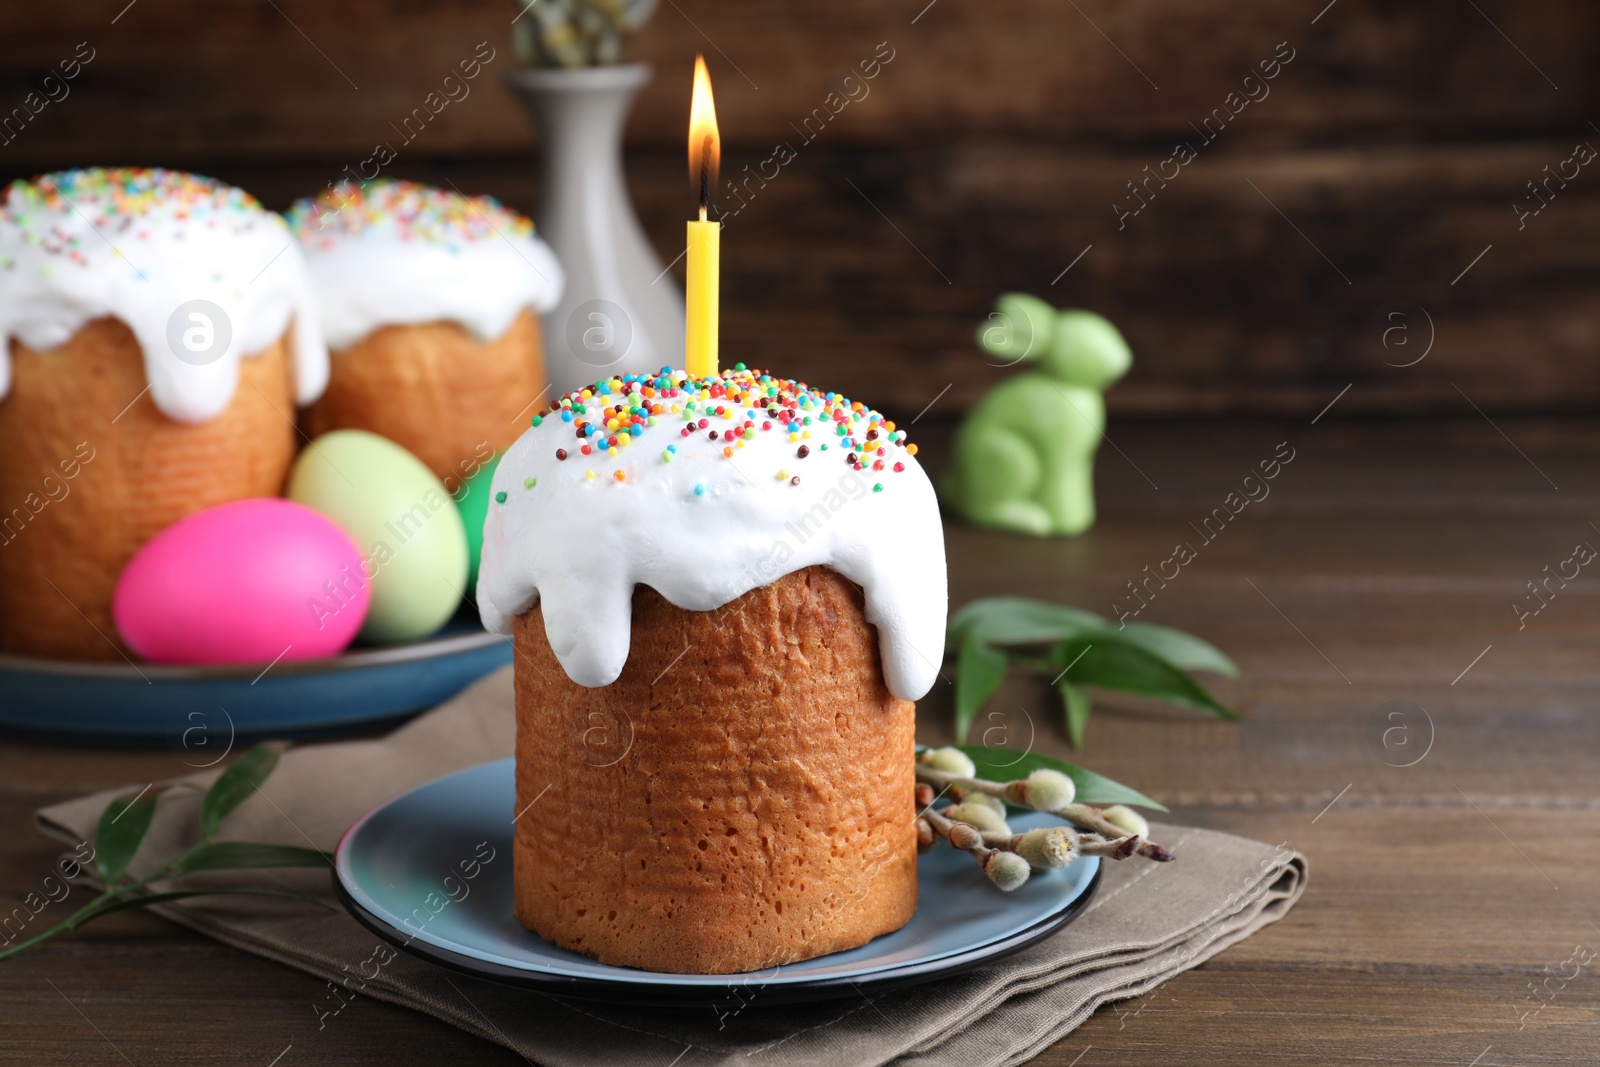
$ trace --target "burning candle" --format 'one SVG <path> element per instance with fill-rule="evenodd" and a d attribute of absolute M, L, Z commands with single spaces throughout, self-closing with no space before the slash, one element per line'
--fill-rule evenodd
<path fill-rule="evenodd" d="M 686 341 L 685 370 L 692 376 L 708 377 L 718 374 L 719 281 L 720 267 L 720 223 L 707 219 L 711 189 L 717 180 L 720 161 L 720 143 L 709 76 L 703 56 L 697 55 L 694 74 L 688 142 L 690 177 L 699 185 L 699 218 L 687 222 Z"/>

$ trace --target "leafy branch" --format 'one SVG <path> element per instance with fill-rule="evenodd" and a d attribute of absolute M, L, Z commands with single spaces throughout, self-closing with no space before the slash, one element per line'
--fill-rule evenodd
<path fill-rule="evenodd" d="M 183 888 L 158 892 L 145 891 L 157 881 L 207 871 L 331 866 L 332 856 L 320 850 L 269 844 L 214 840 L 225 817 L 252 795 L 277 767 L 282 747 L 262 743 L 249 749 L 205 790 L 198 815 L 202 839 L 143 878 L 131 878 L 127 873 L 153 823 L 159 798 L 168 789 L 192 785 L 152 787 L 136 796 L 115 798 L 103 811 L 97 825 L 93 846 L 93 862 L 104 891 L 57 925 L 0 952 L 2 960 L 105 915 L 126 909 L 209 895 L 264 895 L 306 901 L 328 910 L 336 910 L 315 897 L 283 889 L 264 887 Z"/>
<path fill-rule="evenodd" d="M 1149 623 L 1125 622 L 1118 626 L 1092 612 L 1024 597 L 988 597 L 967 604 L 952 616 L 947 631 L 947 653 L 956 656 L 955 702 L 957 739 L 965 742 L 979 711 L 1000 687 L 1012 665 L 1021 666 L 1050 681 L 1060 696 L 1069 737 L 1074 748 L 1081 747 L 1091 705 L 1085 686 L 1116 690 L 1160 698 L 1225 720 L 1240 718 L 1193 678 L 1190 672 L 1205 671 L 1233 678 L 1239 674 L 1236 665 L 1215 646 L 1182 631 Z"/>

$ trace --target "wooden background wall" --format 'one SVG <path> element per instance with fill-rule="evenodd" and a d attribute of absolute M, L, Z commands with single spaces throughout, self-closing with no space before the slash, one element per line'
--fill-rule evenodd
<path fill-rule="evenodd" d="M 1112 316 L 1134 344 L 1136 369 L 1110 396 L 1118 416 L 1310 415 L 1354 382 L 1332 415 L 1469 413 L 1571 411 L 1600 409 L 1600 165 L 1549 187 L 1547 207 L 1520 223 L 1514 207 L 1584 140 L 1600 147 L 1600 8 L 1585 0 L 1419 0 L 1401 5 L 1365 0 L 666 0 L 630 53 L 658 68 L 630 126 L 629 171 L 637 207 L 659 249 L 675 255 L 691 200 L 682 157 L 690 65 L 697 49 L 709 56 L 731 176 L 787 140 L 799 154 L 730 224 L 724 239 L 724 352 L 868 397 L 903 418 L 943 394 L 930 418 L 955 414 L 1002 374 L 977 355 L 971 336 L 997 293 L 1018 288 Z M 407 144 L 387 173 L 493 193 L 527 210 L 536 200 L 536 148 L 527 120 L 504 86 L 513 2 L 508 0 L 63 0 L 0 8 L 0 111 L 12 107 L 83 40 L 96 51 L 65 99 L 50 105 L 0 150 L 4 178 L 72 165 L 126 163 L 190 167 L 240 183 L 278 209 L 365 157 L 480 40 L 499 51 L 472 91 Z M 856 64 L 885 43 L 895 59 L 809 144 L 794 129 Z M 1260 62 L 1292 48 L 1294 58 L 1211 144 L 1193 130 Z M 1171 155 L 1178 140 L 1199 146 L 1199 156 L 1120 229 L 1114 202 L 1133 207 L 1126 184 Z"/>

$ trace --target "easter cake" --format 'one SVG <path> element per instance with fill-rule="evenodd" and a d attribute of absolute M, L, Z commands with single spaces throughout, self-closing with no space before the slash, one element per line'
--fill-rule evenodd
<path fill-rule="evenodd" d="M 383 180 L 367 183 L 339 183 L 315 198 L 298 201 L 287 215 L 307 258 L 317 296 L 321 328 L 334 355 L 327 393 L 303 415 L 309 436 L 340 429 L 363 429 L 395 441 L 414 454 L 452 488 L 477 462 L 506 448 L 526 424 L 526 413 L 543 398 L 547 383 L 537 316 L 555 307 L 565 283 L 562 269 L 529 220 L 487 196 L 471 197 L 410 182 Z"/>
<path fill-rule="evenodd" d="M 158 169 L 94 168 L 49 174 L 10 185 L 0 208 L 0 543 L 0 649 L 50 657 L 115 660 L 122 653 L 111 618 L 112 591 L 126 562 L 153 534 L 185 516 L 223 502 L 279 493 L 295 452 L 294 407 L 315 400 L 327 381 L 327 357 L 313 317 L 305 264 L 283 220 L 238 188 L 192 174 Z"/>
<path fill-rule="evenodd" d="M 931 689 L 942 656 L 946 595 L 942 533 L 934 491 L 903 431 L 863 404 L 740 366 L 725 374 L 693 378 L 680 371 L 615 378 L 558 399 L 508 451 L 495 473 L 477 593 L 484 622 L 515 642 L 516 740 L 515 913 L 522 924 L 553 943 L 611 964 L 682 973 L 727 973 L 767 968 L 857 946 L 908 922 L 917 900 L 912 702 Z"/>

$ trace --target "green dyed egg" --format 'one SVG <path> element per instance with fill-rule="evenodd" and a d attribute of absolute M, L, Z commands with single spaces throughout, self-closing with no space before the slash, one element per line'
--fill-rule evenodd
<path fill-rule="evenodd" d="M 469 555 L 467 594 L 469 598 L 474 598 L 481 557 L 484 524 L 491 495 L 491 481 L 499 460 L 497 456 L 463 483 L 461 494 L 456 503 L 465 528 Z"/>
<path fill-rule="evenodd" d="M 355 541 L 363 556 L 362 574 L 372 583 L 371 608 L 358 640 L 385 643 L 417 639 L 435 632 L 453 615 L 466 592 L 469 542 L 458 511 L 443 485 L 419 459 L 389 439 L 361 430 L 338 430 L 319 437 L 301 452 L 291 472 L 286 495 L 334 520 Z"/>

